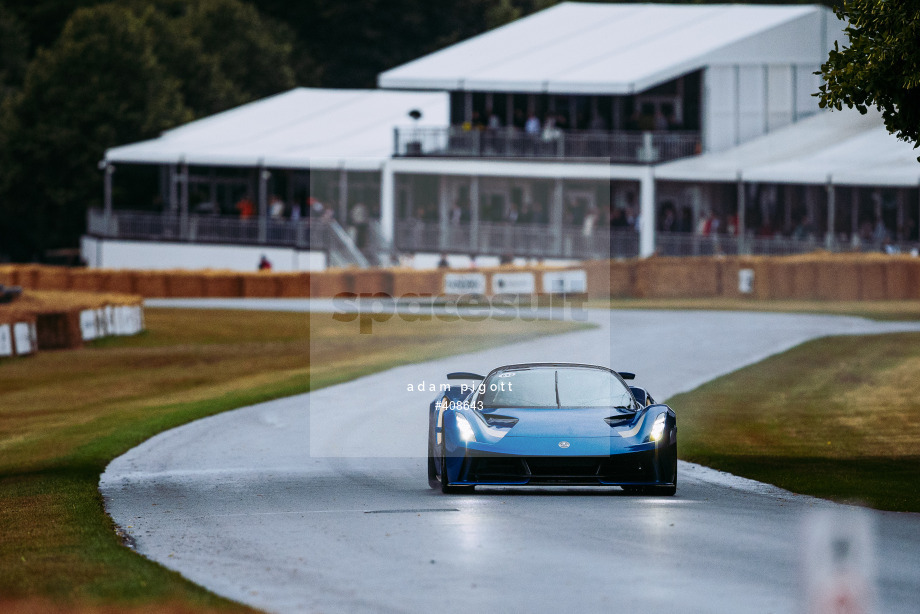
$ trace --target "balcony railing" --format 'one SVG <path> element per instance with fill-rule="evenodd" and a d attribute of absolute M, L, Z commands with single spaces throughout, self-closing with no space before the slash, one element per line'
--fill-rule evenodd
<path fill-rule="evenodd" d="M 580 227 L 567 227 L 555 228 L 542 224 L 521 224 L 486 222 L 475 224 L 468 223 L 452 224 L 442 227 L 440 223 L 414 220 L 397 221 L 396 234 L 396 246 L 400 251 L 415 252 L 443 252 L 495 256 L 510 256 L 528 258 L 540 258 L 591 259 L 617 257 L 623 258 L 637 257 L 639 249 L 638 234 L 632 230 L 609 232 L 604 228 L 596 228 L 589 233 Z"/>
<path fill-rule="evenodd" d="M 584 159 L 600 159 L 614 163 L 644 164 L 662 162 L 700 153 L 700 134 L 696 132 L 681 132 L 663 131 L 649 132 L 556 130 L 541 134 L 531 134 L 512 128 L 466 130 L 461 127 L 394 127 L 394 155 L 402 157 L 471 157 Z"/>

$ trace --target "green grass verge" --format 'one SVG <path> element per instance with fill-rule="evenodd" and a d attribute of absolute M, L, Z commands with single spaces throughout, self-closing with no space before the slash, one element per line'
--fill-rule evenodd
<path fill-rule="evenodd" d="M 669 400 L 680 418 L 680 456 L 684 459 L 779 486 L 792 491 L 889 510 L 920 512 L 920 372 L 920 333 L 874 335 L 817 339 L 720 378 Z"/>
<path fill-rule="evenodd" d="M 897 301 L 830 301 L 808 300 L 759 300 L 751 298 L 715 298 L 633 299 L 618 298 L 609 300 L 592 299 L 587 303 L 587 307 L 621 309 L 723 310 L 798 313 L 810 313 L 857 316 L 875 320 L 913 321 L 920 320 L 920 301 L 907 300 Z"/>
<path fill-rule="evenodd" d="M 41 353 L 29 358 L 0 360 L 0 610 L 93 612 L 101 604 L 114 605 L 120 611 L 153 607 L 158 611 L 252 611 L 244 606 L 222 599 L 122 546 L 98 494 L 98 478 L 110 460 L 159 432 L 208 415 L 337 383 L 390 367 L 571 330 L 581 326 L 557 322 L 493 321 L 448 323 L 437 320 L 408 323 L 396 318 L 366 336 L 326 315 L 221 311 L 152 310 L 147 311 L 148 332 L 135 337 L 103 340 L 81 350 Z"/>

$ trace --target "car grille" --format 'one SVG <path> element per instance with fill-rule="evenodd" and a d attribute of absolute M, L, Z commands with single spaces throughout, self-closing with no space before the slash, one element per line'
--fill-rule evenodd
<path fill-rule="evenodd" d="M 597 484 L 603 482 L 643 482 L 654 481 L 655 477 L 653 459 L 654 451 L 611 456 L 565 457 L 550 456 L 534 457 L 500 456 L 498 455 L 473 457 L 470 462 L 471 481 L 484 482 L 568 483 Z"/>

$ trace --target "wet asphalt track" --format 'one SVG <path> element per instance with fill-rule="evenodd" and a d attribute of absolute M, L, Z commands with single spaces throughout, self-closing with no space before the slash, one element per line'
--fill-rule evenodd
<path fill-rule="evenodd" d="M 870 322 L 848 317 L 717 312 L 593 311 L 588 316 L 599 328 L 391 370 L 313 393 L 228 412 L 160 434 L 111 463 L 99 483 L 109 512 L 141 553 L 217 593 L 268 611 L 289 612 L 631 612 L 798 612 L 798 528 L 805 511 L 832 504 L 681 462 L 677 496 L 670 498 L 624 496 L 615 489 L 481 490 L 472 495 L 446 496 L 428 489 L 425 473 L 427 405 L 433 394 L 406 391 L 407 383 L 439 381 L 450 370 L 486 371 L 500 364 L 546 360 L 596 363 L 638 372 L 638 380 L 660 400 L 813 337 L 920 329 L 920 325 Z M 917 612 L 920 589 L 920 514 L 874 513 L 881 612 Z M 172 305 L 305 309 L 307 301 L 172 301 Z M 327 302 L 314 302 L 314 308 L 327 309 Z"/>

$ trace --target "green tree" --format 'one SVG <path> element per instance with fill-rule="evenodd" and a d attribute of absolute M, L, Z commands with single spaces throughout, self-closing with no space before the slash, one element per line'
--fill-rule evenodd
<path fill-rule="evenodd" d="M 24 28 L 14 14 L 0 4 L 0 102 L 20 85 L 25 73 L 29 56 L 29 40 Z"/>
<path fill-rule="evenodd" d="M 155 136 L 163 130 L 193 117 L 183 102 L 179 82 L 167 72 L 155 57 L 150 29 L 128 9 L 113 4 L 76 10 L 53 48 L 40 51 L 27 70 L 22 91 L 7 100 L 0 123 L 0 215 L 2 250 L 17 259 L 32 259 L 51 246 L 74 245 L 84 225 L 86 205 L 98 202 L 102 184 L 97 165 L 107 147 Z"/>
<path fill-rule="evenodd" d="M 841 49 L 836 43 L 821 71 L 825 81 L 818 93 L 821 107 L 840 109 L 845 105 L 864 114 L 873 106 L 881 111 L 887 129 L 901 139 L 913 143 L 917 148 L 920 136 L 920 3 L 916 0 L 893 2 L 884 0 L 846 0 L 835 10 L 839 18 L 847 21 L 846 31 L 850 42 Z"/>

